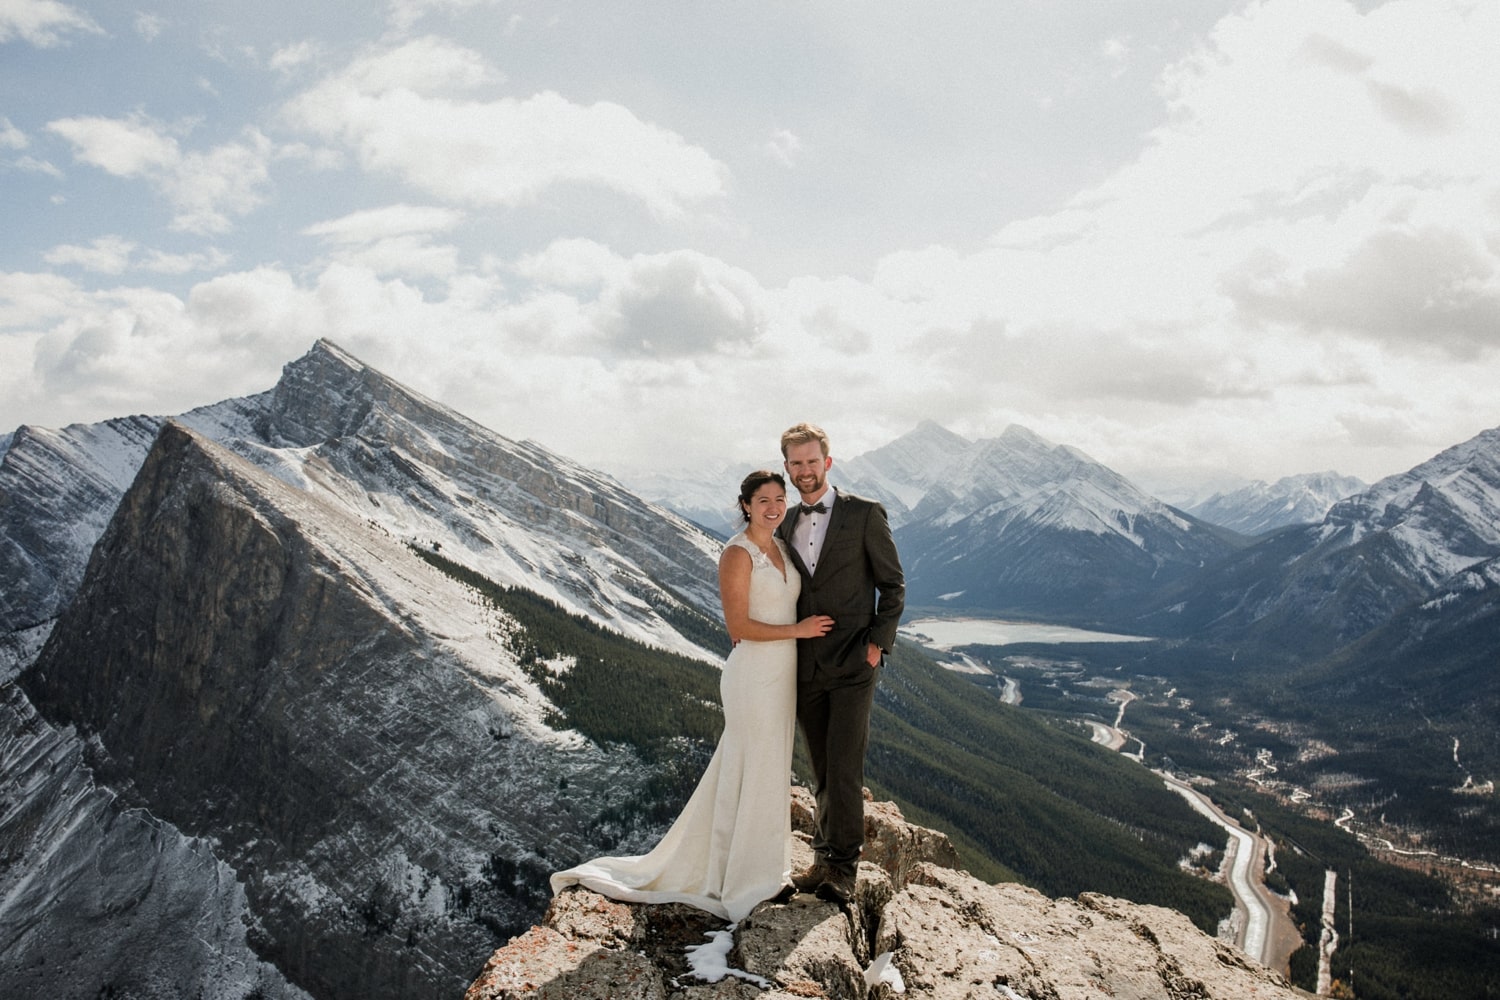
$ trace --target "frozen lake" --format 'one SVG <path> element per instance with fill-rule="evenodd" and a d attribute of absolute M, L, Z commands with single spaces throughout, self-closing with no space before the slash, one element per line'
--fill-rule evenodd
<path fill-rule="evenodd" d="M 1150 637 L 1115 634 L 1086 630 L 1067 626 L 976 618 L 925 618 L 903 624 L 899 631 L 905 636 L 928 646 L 943 649 L 973 644 L 1000 645 L 1020 643 L 1125 642 L 1150 641 Z"/>

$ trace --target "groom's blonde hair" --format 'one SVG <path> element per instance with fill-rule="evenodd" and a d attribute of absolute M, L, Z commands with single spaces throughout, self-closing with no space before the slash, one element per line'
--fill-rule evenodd
<path fill-rule="evenodd" d="M 780 444 L 784 460 L 790 447 L 816 441 L 820 444 L 822 455 L 826 458 L 830 453 L 830 448 L 828 436 L 819 426 L 804 422 L 795 425 L 782 433 Z"/>

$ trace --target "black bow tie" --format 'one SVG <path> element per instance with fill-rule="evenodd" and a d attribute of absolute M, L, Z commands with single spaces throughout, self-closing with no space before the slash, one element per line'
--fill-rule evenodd
<path fill-rule="evenodd" d="M 828 508 L 825 503 L 821 502 L 812 505 L 806 504 L 800 504 L 800 512 L 803 514 L 818 513 L 826 513 Z"/>

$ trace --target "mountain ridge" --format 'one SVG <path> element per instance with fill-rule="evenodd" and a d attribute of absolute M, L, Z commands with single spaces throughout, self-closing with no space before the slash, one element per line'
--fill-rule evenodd
<path fill-rule="evenodd" d="M 181 425 L 168 422 L 96 547 L 81 590 L 19 686 L 40 712 L 77 728 L 92 773 L 189 837 L 204 839 L 243 884 L 255 951 L 314 997 L 455 996 L 502 929 L 526 926 L 533 902 L 489 871 L 497 857 L 545 868 L 535 850 L 571 842 L 599 824 L 599 812 L 612 798 L 641 796 L 650 773 L 627 747 L 603 748 L 544 722 L 551 703 L 500 640 L 516 626 L 379 529 L 283 482 Z"/>
<path fill-rule="evenodd" d="M 1354 477 L 1342 476 L 1332 471 L 1286 476 L 1271 484 L 1256 481 L 1229 492 L 1218 492 L 1207 499 L 1182 509 L 1196 517 L 1249 536 L 1262 535 L 1272 530 L 1296 524 L 1320 522 L 1336 503 L 1367 488 L 1367 484 Z"/>
<path fill-rule="evenodd" d="M 710 620 L 718 603 L 712 572 L 717 543 L 700 529 L 661 508 L 647 509 L 617 483 L 531 443 L 515 443 L 400 385 L 322 339 L 303 356 L 287 365 L 277 386 L 263 393 L 202 407 L 175 418 L 292 484 L 328 496 L 399 537 L 442 548 L 498 581 L 525 584 L 570 608 L 591 613 L 629 636 L 705 659 L 714 657 L 682 633 L 672 619 Z M 98 425 L 75 425 L 57 432 L 22 428 L 0 463 L 0 571 L 28 582 L 0 601 L 0 627 L 5 633 L 45 625 L 71 597 L 90 549 L 166 417 L 135 417 Z M 1 666 L 13 674 L 25 651 L 12 652 Z M 364 480 L 370 486 L 352 492 L 344 484 Z"/>

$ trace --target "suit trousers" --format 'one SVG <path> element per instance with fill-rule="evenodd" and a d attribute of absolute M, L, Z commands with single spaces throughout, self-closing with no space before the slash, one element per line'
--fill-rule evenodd
<path fill-rule="evenodd" d="M 812 847 L 818 860 L 841 872 L 856 872 L 864 839 L 863 774 L 869 734 L 870 714 L 877 683 L 878 668 L 868 668 L 864 678 L 829 677 L 821 671 L 797 685 L 797 718 L 805 739 L 813 771 L 816 814 Z"/>

